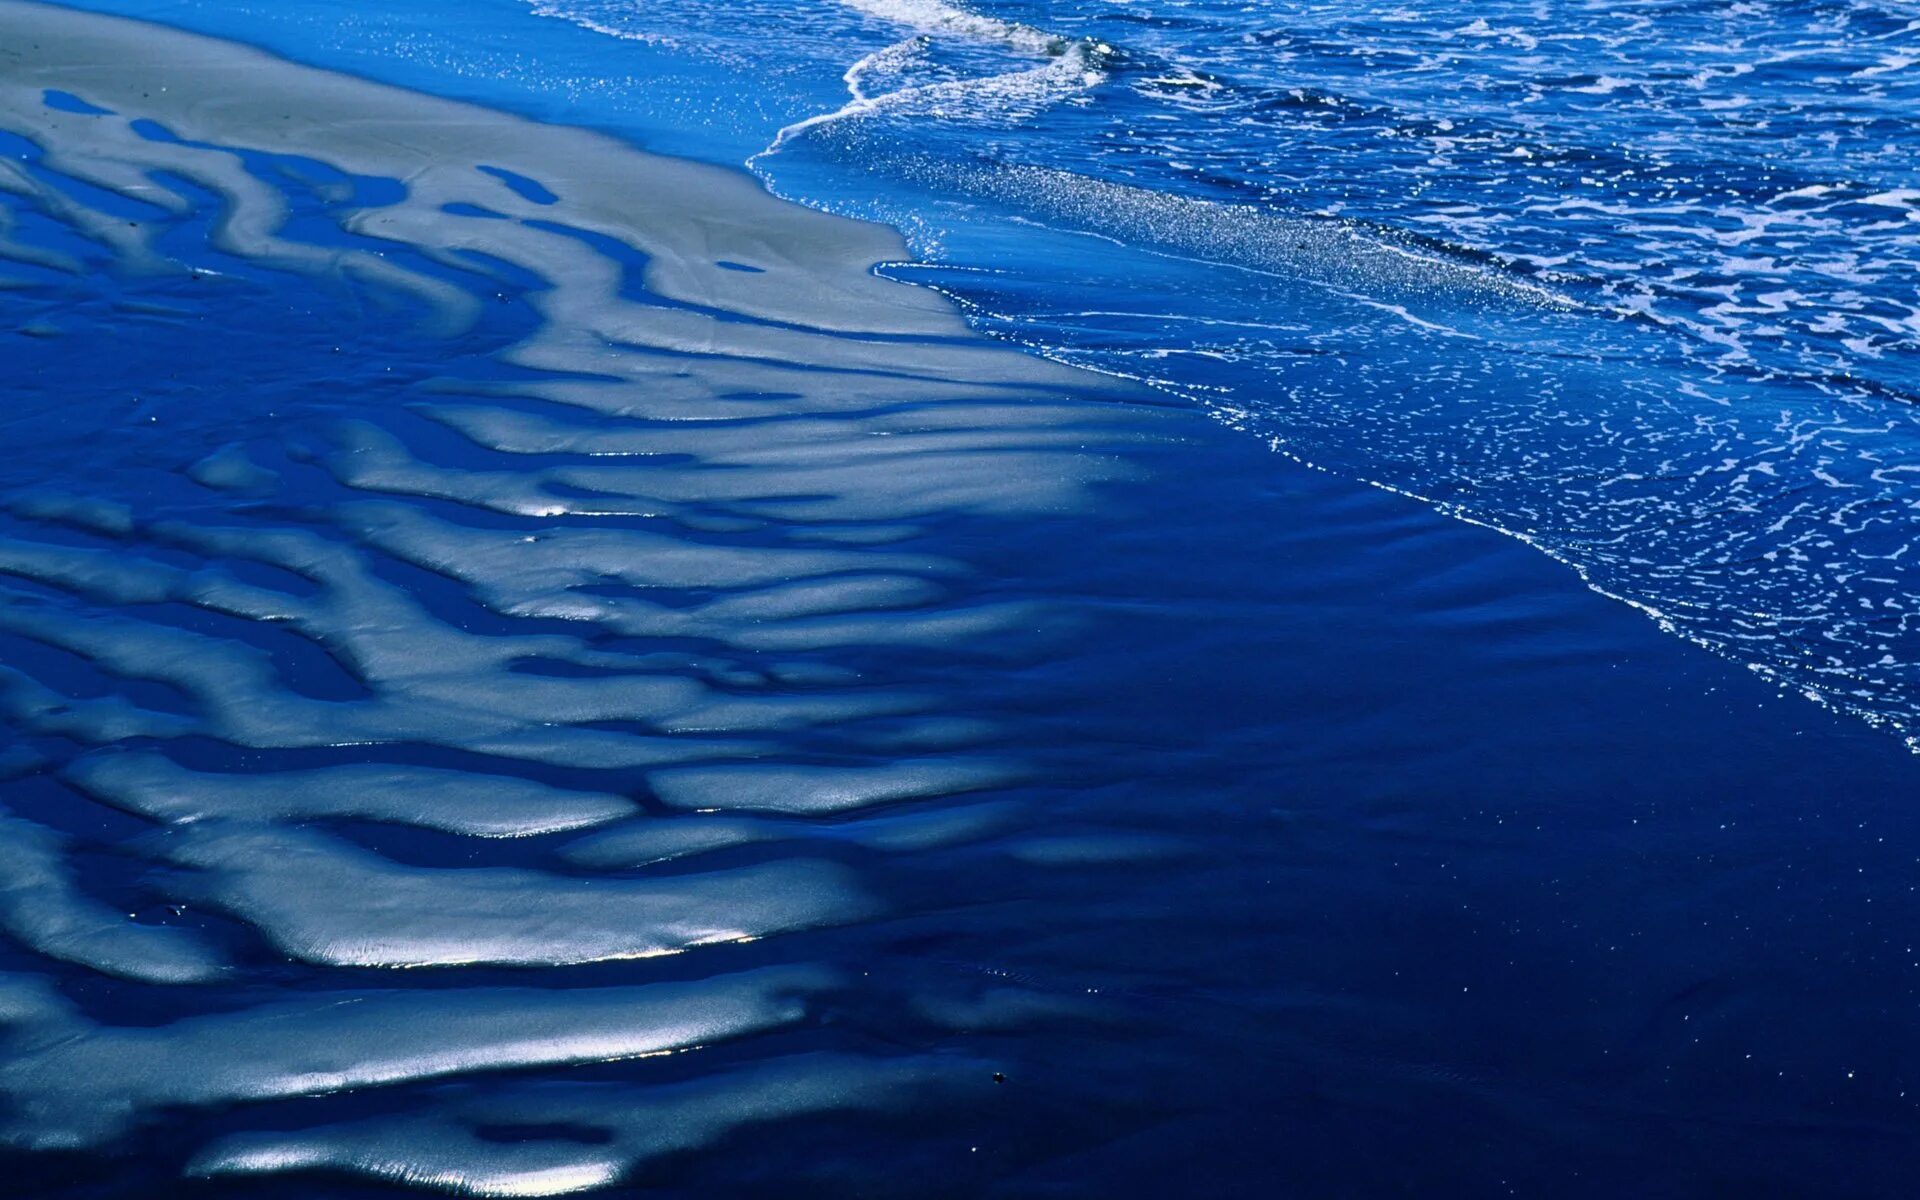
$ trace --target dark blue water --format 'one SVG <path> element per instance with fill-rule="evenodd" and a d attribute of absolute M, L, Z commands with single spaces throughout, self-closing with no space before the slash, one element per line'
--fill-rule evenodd
<path fill-rule="evenodd" d="M 0 304 L 10 336 L 0 577 L 8 777 L 6 1142 L 22 1196 L 373 1196 L 415 1191 L 725 1195 L 1903 1195 L 1916 1161 L 1914 679 L 1916 84 L 1920 15 L 1889 5 L 1520 5 L 1482 10 L 1135 3 L 1100 6 L 473 4 L 99 5 L 261 45 L 296 60 L 619 135 L 649 149 L 752 170 L 778 196 L 898 226 L 909 246 L 881 275 L 945 292 L 980 333 L 1103 376 L 1029 375 L 941 331 L 876 335 L 853 364 L 831 307 L 772 318 L 676 290 L 560 177 L 475 158 L 461 182 L 211 139 L 62 87 L 6 126 Z M 713 235 L 718 270 L 793 286 L 774 250 Z M 268 196 L 277 246 L 232 240 Z M 125 122 L 136 142 L 90 145 L 82 121 Z M 405 1065 L 438 1037 L 463 1065 Z"/>

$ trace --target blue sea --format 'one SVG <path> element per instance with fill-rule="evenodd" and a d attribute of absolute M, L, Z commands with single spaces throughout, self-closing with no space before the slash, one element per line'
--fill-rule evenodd
<path fill-rule="evenodd" d="M 0 1195 L 67 1200 L 557 1195 L 778 1197 L 1901 1197 L 1920 1166 L 1920 71 L 1920 9 L 1906 0 L 1499 0 L 1468 7 L 1367 0 L 386 0 L 0 0 L 0 897 Z"/>

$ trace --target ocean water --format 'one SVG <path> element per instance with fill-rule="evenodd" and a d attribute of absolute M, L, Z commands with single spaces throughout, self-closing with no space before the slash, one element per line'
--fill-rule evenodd
<path fill-rule="evenodd" d="M 0 1142 L 18 1195 L 42 1197 L 659 1194 L 822 1196 L 1904 1195 L 1917 1160 L 1920 591 L 1908 554 L 1920 524 L 1920 9 L 1897 3 L 1308 4 L 446 0 L 95 0 L 70 8 L 0 0 L 0 307 L 8 337 L 0 509 Z"/>
<path fill-rule="evenodd" d="M 887 220 L 918 233 L 924 256 L 1014 276 L 1008 283 L 936 277 L 1000 335 L 1203 402 L 1292 457 L 1419 496 L 1525 539 L 1669 627 L 1786 685 L 1912 738 L 1914 732 L 1913 581 L 1901 564 L 1913 525 L 1918 347 L 1920 14 L 1898 4 L 1506 4 L 1467 13 L 1405 6 L 1172 3 L 981 8 L 879 0 L 761 13 L 748 39 L 705 28 L 702 6 L 545 4 L 537 11 L 777 78 L 844 67 L 845 98 L 783 126 L 751 163 L 776 192 Z M 1065 247 L 973 247 L 974 225 L 1036 224 L 1092 239 Z M 1134 288 L 1141 252 L 1185 263 L 1165 285 Z"/>
<path fill-rule="evenodd" d="M 1214 412 L 1293 459 L 1410 494 L 1523 539 L 1673 631 L 1800 693 L 1910 739 L 1916 730 L 1911 581 L 1901 549 L 1913 518 L 1917 180 L 1914 10 L 1873 4 L 1512 4 L 1464 15 L 1399 6 L 1168 4 L 949 6 L 929 0 L 731 6 L 723 21 L 705 3 L 483 5 L 453 32 L 433 5 L 201 7 L 203 25 L 271 38 L 282 51 L 619 131 L 664 151 L 752 169 L 779 196 L 900 227 L 918 262 L 900 275 L 956 296 L 977 328 L 1062 359 L 1139 380 Z M 120 10 L 194 13 L 193 4 L 123 5 Z"/>

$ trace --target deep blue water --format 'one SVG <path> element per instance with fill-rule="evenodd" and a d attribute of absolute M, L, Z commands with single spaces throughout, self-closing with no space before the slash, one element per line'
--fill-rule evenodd
<path fill-rule="evenodd" d="M 569 125 L 756 176 L 777 197 L 899 228 L 908 251 L 879 273 L 950 296 L 977 332 L 1120 383 L 1033 377 L 965 356 L 957 333 L 884 338 L 856 368 L 769 339 L 813 320 L 701 305 L 647 277 L 648 256 L 595 227 L 562 181 L 472 161 L 525 243 L 449 242 L 444 221 L 393 236 L 355 214 L 400 211 L 433 181 L 193 137 L 58 88 L 0 149 L 40 189 L 0 189 L 0 312 L 11 330 L 0 529 L 9 843 L 38 848 L 7 868 L 8 1140 L 26 1196 L 356 1196 L 463 1187 L 610 1156 L 620 1188 L 692 1195 L 1904 1195 L 1916 1163 L 1920 666 L 1913 566 L 1920 304 L 1920 11 L 1894 4 L 1325 5 L 551 2 L 229 3 L 89 3 L 258 46 L 309 64 Z M 263 1094 L 286 1045 L 367 1063 L 400 1056 L 318 1013 L 412 1003 L 426 1033 L 464 1002 L 504 1025 L 550 1001 L 559 1027 L 616 988 L 690 987 L 662 1025 L 721 1019 L 723 975 L 821 970 L 760 1000 L 740 1030 L 661 1057 L 496 1052 L 458 1070 Z M 682 368 L 627 379 L 617 337 L 599 375 L 523 347 L 569 325 L 568 283 L 604 269 L 658 328 L 713 316 Z M 680 897 L 732 936 L 653 958 L 622 949 L 625 924 Z M 214 158 L 275 198 L 280 248 L 250 252 Z M 854 803 L 794 801 L 824 773 L 904 765 L 906 783 Z M 509 839 L 472 836 L 462 804 L 512 804 L 522 782 L 549 824 Z M 313 801 L 299 772 L 425 768 L 380 809 L 360 776 Z M 178 145 L 146 202 L 97 164 Z M 55 117 L 130 124 L 134 149 L 85 155 Z M 265 1146 L 285 1171 L 188 1179 Z M 584 886 L 616 905 L 603 930 L 562 894 Z M 501 212 L 463 198 L 438 210 L 478 229 Z M 634 851 L 685 830 L 700 853 Z M 173 267 L 137 262 L 122 223 Z M 362 921 L 342 896 L 395 897 Z M 565 804 L 615 806 L 564 827 Z M 447 293 L 484 301 L 448 323 Z"/>

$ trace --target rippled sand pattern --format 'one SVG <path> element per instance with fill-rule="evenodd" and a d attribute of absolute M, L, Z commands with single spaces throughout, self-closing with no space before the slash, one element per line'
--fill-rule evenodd
<path fill-rule="evenodd" d="M 132 278 L 187 273 L 183 245 L 303 278 L 318 297 L 372 297 L 451 346 L 507 304 L 520 325 L 479 367 L 392 395 L 335 396 L 324 447 L 289 449 L 306 474 L 297 484 L 238 442 L 166 466 L 199 500 L 153 512 L 103 472 L 0 496 L 0 634 L 45 653 L 0 665 L 0 714 L 24 746 L 14 777 L 52 777 L 70 805 L 114 814 L 104 846 L 21 805 L 0 822 L 0 927 L 31 952 L 3 983 L 0 1138 L 14 1149 L 107 1151 L 142 1133 L 176 1138 L 192 1176 L 323 1168 L 475 1195 L 547 1195 L 600 1186 L 753 1125 L 801 1114 L 891 1111 L 986 1072 L 903 1053 L 797 1054 L 777 1038 L 859 983 L 811 954 L 802 933 L 887 918 L 896 903 L 862 865 L 986 835 L 1014 818 L 1003 795 L 1037 772 L 993 721 L 957 711 L 946 671 L 958 658 L 1031 656 L 1036 631 L 1072 618 L 1059 604 L 1001 595 L 967 554 L 929 549 L 928 529 L 1069 517 L 1125 471 L 1117 450 L 1163 431 L 1104 381 L 977 340 L 935 294 L 878 279 L 870 266 L 900 253 L 889 232 L 780 204 L 745 177 L 647 155 L 610 140 L 309 70 L 204 38 L 26 4 L 0 2 L 0 129 L 28 148 L 0 161 L 0 271 L 80 272 L 91 254 Z M 652 1085 L 569 1078 L 568 1068 L 738 1043 L 725 1068 Z M 388 1116 L 356 1115 L 325 1096 L 515 1074 L 453 1098 L 425 1091 Z M 148 1019 L 129 1025 L 78 999 L 97 979 Z M 316 229 L 300 188 L 322 192 L 333 225 Z M 126 877 L 159 902 L 126 912 Z"/>

